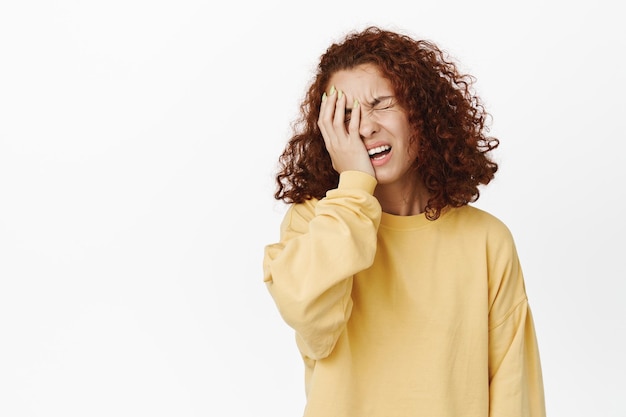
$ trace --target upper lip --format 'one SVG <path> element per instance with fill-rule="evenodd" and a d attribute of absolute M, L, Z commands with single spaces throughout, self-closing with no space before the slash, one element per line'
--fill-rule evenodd
<path fill-rule="evenodd" d="M 367 151 L 376 148 L 380 146 L 391 146 L 391 145 L 385 142 L 378 141 L 370 144 L 367 144 L 366 147 Z"/>

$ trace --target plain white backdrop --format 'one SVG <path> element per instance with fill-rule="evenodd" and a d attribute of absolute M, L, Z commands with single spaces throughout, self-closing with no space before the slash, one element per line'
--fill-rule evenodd
<path fill-rule="evenodd" d="M 538 334 L 543 363 L 548 413 L 551 417 L 626 417 L 626 342 L 624 181 L 626 33 L 616 1 L 418 1 L 218 2 L 190 1 L 6 1 L 0 5 L 0 415 L 4 417 L 43 416 L 299 416 L 304 404 L 303 371 L 291 330 L 282 322 L 262 281 L 263 246 L 276 240 L 284 206 L 273 199 L 275 166 L 317 61 L 328 45 L 349 31 L 373 24 L 435 41 L 477 78 L 476 89 L 493 118 L 491 133 L 502 141 L 495 155 L 501 167 L 494 182 L 484 189 L 477 204 L 505 221 L 516 238 Z"/>

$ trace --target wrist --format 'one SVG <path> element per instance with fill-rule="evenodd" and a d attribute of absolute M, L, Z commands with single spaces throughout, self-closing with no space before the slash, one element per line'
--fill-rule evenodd
<path fill-rule="evenodd" d="M 338 188 L 341 189 L 345 189 L 349 188 L 354 189 L 360 189 L 372 194 L 377 184 L 377 180 L 372 174 L 357 170 L 347 170 L 340 173 Z"/>

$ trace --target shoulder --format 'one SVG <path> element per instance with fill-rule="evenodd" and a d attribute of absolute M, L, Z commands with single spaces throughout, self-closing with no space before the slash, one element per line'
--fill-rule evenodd
<path fill-rule="evenodd" d="M 488 240 L 505 241 L 513 241 L 513 237 L 511 232 L 507 225 L 500 219 L 494 215 L 486 211 L 470 205 L 466 205 L 461 207 L 452 209 L 445 215 L 458 227 L 474 234 L 484 235 Z"/>
<path fill-rule="evenodd" d="M 455 226 L 452 233 L 456 233 L 458 238 L 471 248 L 481 254 L 478 258 L 486 260 L 490 285 L 494 288 L 499 288 L 502 281 L 514 277 L 513 281 L 522 278 L 518 255 L 514 238 L 510 230 L 504 222 L 494 215 L 476 207 L 467 205 L 450 211 L 451 218 L 455 220 Z"/>
<path fill-rule="evenodd" d="M 306 230 L 308 227 L 308 223 L 315 217 L 315 208 L 319 200 L 313 198 L 300 203 L 291 204 L 287 210 L 282 223 L 282 229 L 292 229 L 302 231 Z"/>

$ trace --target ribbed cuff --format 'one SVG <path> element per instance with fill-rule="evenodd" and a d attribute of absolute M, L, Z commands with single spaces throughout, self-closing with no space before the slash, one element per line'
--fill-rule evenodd
<path fill-rule="evenodd" d="M 359 189 L 367 192 L 372 195 L 377 184 L 376 178 L 369 174 L 365 173 L 361 171 L 345 171 L 340 174 L 338 189 Z"/>

